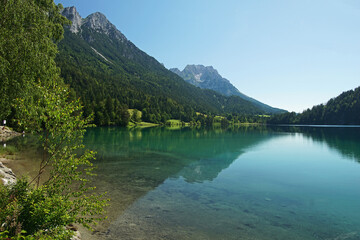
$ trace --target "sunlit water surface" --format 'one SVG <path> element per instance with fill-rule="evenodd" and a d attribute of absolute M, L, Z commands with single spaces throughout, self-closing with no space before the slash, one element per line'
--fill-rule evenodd
<path fill-rule="evenodd" d="M 85 138 L 85 146 L 98 152 L 96 164 L 98 176 L 94 179 L 99 191 L 106 191 L 111 199 L 107 221 L 98 227 L 98 231 L 91 237 L 102 239 L 280 239 L 288 240 L 295 239 L 309 240 L 313 239 L 350 240 L 360 239 L 360 128 L 290 127 L 262 127 L 260 128 L 243 128 L 223 130 L 187 129 L 174 130 L 162 128 L 131 130 L 119 128 L 95 128 L 88 131 Z"/>

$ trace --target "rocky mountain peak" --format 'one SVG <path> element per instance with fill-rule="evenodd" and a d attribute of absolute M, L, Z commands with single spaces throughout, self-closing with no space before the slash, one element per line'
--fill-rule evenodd
<path fill-rule="evenodd" d="M 75 7 L 67 7 L 62 10 L 61 14 L 71 21 L 72 21 L 72 25 L 70 27 L 70 31 L 75 34 L 81 31 L 83 27 L 94 30 L 96 32 L 103 34 L 105 34 L 110 37 L 122 42 L 126 42 L 128 41 L 126 37 L 107 19 L 105 15 L 99 12 L 94 13 L 83 19 L 81 17 L 77 11 Z M 84 36 L 83 38 L 91 39 L 93 38 Z"/>
<path fill-rule="evenodd" d="M 262 109 L 268 112 L 278 112 L 283 110 L 273 108 L 256 100 L 242 93 L 233 85 L 231 83 L 228 79 L 224 78 L 220 75 L 216 69 L 211 66 L 197 65 L 192 64 L 186 66 L 182 72 L 176 68 L 168 69 L 181 77 L 187 82 L 201 88 L 206 89 L 210 89 L 220 93 L 226 96 L 238 96 L 243 99 L 249 101 L 253 103 Z"/>
<path fill-rule="evenodd" d="M 95 12 L 97 13 L 90 14 L 85 20 L 85 21 L 84 25 L 94 30 L 103 32 L 104 33 L 108 33 L 111 29 L 115 28 L 108 20 L 106 17 L 106 16 L 99 12 Z"/>
<path fill-rule="evenodd" d="M 234 95 L 238 95 L 245 96 L 235 87 L 226 79 L 221 76 L 216 69 L 211 66 L 197 65 L 192 64 L 185 67 L 183 71 L 177 71 L 171 68 L 170 70 L 177 74 L 181 77 L 186 81 L 198 87 L 207 89 L 211 89 L 227 96 Z"/>
<path fill-rule="evenodd" d="M 188 65 L 184 68 L 183 72 L 186 74 L 200 75 L 204 77 L 207 76 L 212 76 L 209 78 L 222 78 L 218 71 L 211 66 L 197 65 Z"/>
<path fill-rule="evenodd" d="M 121 41 L 125 41 L 127 40 L 125 36 L 107 19 L 105 15 L 99 12 L 95 12 L 97 13 L 90 14 L 84 21 L 83 26 L 94 30 L 97 32 L 105 34 L 111 37 Z"/>
<path fill-rule="evenodd" d="M 178 75 L 182 74 L 181 73 L 181 71 L 177 68 L 170 68 L 169 70 L 177 74 Z"/>
<path fill-rule="evenodd" d="M 72 23 L 70 27 L 70 31 L 76 34 L 77 33 L 81 30 L 82 20 L 81 16 L 80 15 L 77 11 L 75 7 L 73 6 L 71 7 L 67 7 L 62 10 L 61 14 L 71 21 Z"/>

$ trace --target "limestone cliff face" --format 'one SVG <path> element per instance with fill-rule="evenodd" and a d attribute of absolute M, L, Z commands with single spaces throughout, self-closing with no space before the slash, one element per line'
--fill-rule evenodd
<path fill-rule="evenodd" d="M 103 33 L 108 34 L 111 28 L 113 28 L 113 26 L 102 13 L 98 12 L 97 12 L 88 16 L 85 20 L 84 26 Z"/>
<path fill-rule="evenodd" d="M 97 12 L 90 15 L 84 19 L 84 21 L 83 26 L 93 30 L 97 32 L 105 34 L 110 37 L 120 41 L 123 42 L 127 41 L 126 37 L 106 18 L 106 16 L 99 12 Z"/>
<path fill-rule="evenodd" d="M 106 61 L 111 62 L 107 59 L 106 54 L 103 50 L 99 48 L 99 45 L 104 45 L 104 41 L 107 42 L 111 42 L 111 43 L 119 46 L 117 49 L 123 57 L 130 59 L 134 59 L 135 57 L 134 50 L 138 56 L 144 54 L 136 48 L 134 44 L 129 41 L 106 17 L 103 13 L 98 12 L 91 14 L 83 19 L 77 11 L 75 7 L 67 7 L 62 10 L 62 15 L 69 19 L 72 23 L 69 28 L 70 32 L 76 35 L 81 38 L 87 42 L 91 45 L 91 49 L 100 57 Z"/>
<path fill-rule="evenodd" d="M 192 84 L 201 88 L 214 90 L 227 96 L 235 95 L 242 96 L 246 96 L 240 93 L 238 89 L 231 84 L 230 81 L 222 77 L 218 72 L 218 71 L 211 66 L 195 65 L 187 65 L 182 72 L 181 70 L 175 68 L 171 69 L 170 70 L 182 77 L 186 81 Z"/>
<path fill-rule="evenodd" d="M 77 11 L 75 7 L 67 7 L 62 10 L 62 15 L 64 16 L 72 22 L 70 29 L 71 32 L 76 34 L 82 32 L 83 28 L 89 29 L 99 33 L 105 34 L 110 37 L 123 42 L 127 40 L 125 36 L 107 19 L 105 15 L 99 12 L 94 13 L 83 19 Z"/>
<path fill-rule="evenodd" d="M 70 27 L 70 30 L 71 32 L 76 34 L 77 33 L 81 30 L 81 27 L 83 20 L 77 11 L 75 7 L 67 7 L 62 10 L 61 14 L 71 21 L 72 23 Z"/>

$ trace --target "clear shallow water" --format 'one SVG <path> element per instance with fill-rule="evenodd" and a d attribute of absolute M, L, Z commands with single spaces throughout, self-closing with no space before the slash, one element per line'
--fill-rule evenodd
<path fill-rule="evenodd" d="M 296 127 L 275 127 L 245 128 L 222 130 L 189 129 L 173 130 L 158 128 L 131 130 L 120 128 L 96 128 L 88 130 L 85 139 L 85 146 L 98 152 L 96 163 L 98 176 L 94 180 L 99 192 L 107 192 L 111 202 L 108 214 L 109 218 L 97 228 L 97 233 L 83 239 L 271 239 L 288 239 L 360 240 L 360 128 Z M 11 167 L 29 169 L 28 165 L 35 166 L 33 157 L 28 158 L 32 160 L 17 159 Z M 25 137 L 25 152 L 29 152 L 30 144 Z"/>
<path fill-rule="evenodd" d="M 119 128 L 101 128 L 91 129 L 86 136 L 85 141 L 86 146 L 97 151 L 98 176 L 96 180 L 99 191 L 107 191 L 112 200 L 109 213 L 109 219 L 97 235 L 104 239 L 331 239 L 335 240 L 350 239 L 360 239 L 360 128 L 344 128 L 283 127 L 279 128 L 244 128 L 229 130 L 194 130 L 190 129 L 172 130 L 157 128 L 130 131 Z"/>

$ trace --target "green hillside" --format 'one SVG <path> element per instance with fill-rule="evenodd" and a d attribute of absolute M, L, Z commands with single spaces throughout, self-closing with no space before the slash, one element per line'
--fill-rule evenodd
<path fill-rule="evenodd" d="M 100 13 L 95 13 L 80 21 L 79 32 L 72 31 L 69 27 L 65 29 L 64 39 L 59 43 L 59 54 L 56 61 L 61 70 L 61 75 L 74 91 L 74 95 L 81 98 L 84 104 L 86 116 L 93 113 L 95 118 L 95 123 L 99 125 L 125 125 L 129 118 L 127 108 L 142 110 L 142 120 L 156 123 L 165 122 L 170 119 L 180 119 L 184 121 L 196 120 L 196 112 L 221 115 L 228 113 L 245 114 L 261 114 L 265 112 L 250 102 L 235 96 L 227 97 L 211 90 L 202 90 L 186 82 L 181 78 L 167 69 L 155 59 L 137 48 Z M 63 14 L 71 20 L 75 20 L 74 15 L 78 14 L 74 8 L 66 8 Z"/>
<path fill-rule="evenodd" d="M 303 113 L 299 114 L 293 113 L 295 112 L 276 115 L 274 115 L 267 123 L 276 124 L 312 124 L 347 125 L 360 125 L 360 87 L 356 88 L 356 89 L 344 92 L 337 97 L 330 99 L 324 106 L 323 104 L 315 106 L 311 109 L 306 109 Z"/>

